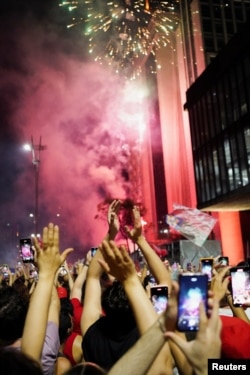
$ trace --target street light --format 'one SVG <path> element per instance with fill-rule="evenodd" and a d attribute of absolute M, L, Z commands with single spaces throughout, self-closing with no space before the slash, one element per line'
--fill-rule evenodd
<path fill-rule="evenodd" d="M 35 235 L 39 234 L 38 233 L 38 227 L 39 207 L 39 177 L 40 157 L 40 152 L 46 149 L 48 147 L 44 145 L 42 145 L 42 139 L 40 135 L 40 137 L 39 144 L 35 145 L 33 141 L 33 137 L 31 137 L 31 144 L 26 144 L 24 147 L 25 150 L 33 152 L 32 153 L 32 164 L 34 165 L 35 177 L 35 208 L 34 221 L 33 221 L 35 225 Z"/>

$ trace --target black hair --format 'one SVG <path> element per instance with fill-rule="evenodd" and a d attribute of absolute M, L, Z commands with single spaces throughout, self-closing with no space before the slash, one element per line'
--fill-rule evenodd
<path fill-rule="evenodd" d="M 39 363 L 27 356 L 22 352 L 14 348 L 0 348 L 0 374 L 17 375 L 43 375 L 43 372 L 41 368 Z"/>
<path fill-rule="evenodd" d="M 237 265 L 237 267 L 248 267 L 249 265 L 248 261 L 240 261 Z"/>
<path fill-rule="evenodd" d="M 24 298 L 24 294 L 19 292 L 12 287 L 8 286 L 3 286 L 5 287 L 0 288 L 0 339 L 6 341 L 6 343 L 11 343 L 22 337 L 26 316 L 28 310 L 29 302 L 28 298 Z"/>
<path fill-rule="evenodd" d="M 59 335 L 60 343 L 62 344 L 66 339 L 69 335 L 72 329 L 73 306 L 71 302 L 68 298 L 61 298 L 60 301 L 61 305 L 59 319 Z"/>
<path fill-rule="evenodd" d="M 84 362 L 86 363 L 81 363 L 74 366 L 63 375 L 106 375 L 107 373 L 106 371 L 96 364 L 94 363 L 88 362 Z"/>
<path fill-rule="evenodd" d="M 119 325 L 122 320 L 123 328 L 135 326 L 135 321 L 133 312 L 129 303 L 129 301 L 122 285 L 119 281 L 114 281 L 111 286 L 107 287 L 102 294 L 102 301 L 101 299 L 102 306 L 107 318 L 110 318 L 115 325 L 116 321 Z"/>

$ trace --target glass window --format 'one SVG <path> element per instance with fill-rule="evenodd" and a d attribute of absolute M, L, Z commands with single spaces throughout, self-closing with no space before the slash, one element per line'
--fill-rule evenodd
<path fill-rule="evenodd" d="M 228 186 L 227 169 L 225 162 L 225 155 L 224 150 L 221 144 L 218 149 L 218 155 L 219 163 L 221 170 L 221 184 L 222 192 L 223 194 L 228 193 L 229 189 Z"/>
<path fill-rule="evenodd" d="M 218 153 L 216 149 L 214 149 L 213 152 L 213 162 L 215 175 L 215 179 L 216 195 L 220 195 L 222 191 L 221 187 L 221 183 L 220 168 L 218 157 Z"/>

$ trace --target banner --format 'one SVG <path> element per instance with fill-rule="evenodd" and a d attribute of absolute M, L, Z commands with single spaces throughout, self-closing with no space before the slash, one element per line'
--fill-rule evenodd
<path fill-rule="evenodd" d="M 218 220 L 205 213 L 199 210 L 175 204 L 174 205 L 174 211 L 166 216 L 166 223 L 171 227 L 177 231 L 183 236 L 197 245 L 201 247 L 204 243 Z"/>

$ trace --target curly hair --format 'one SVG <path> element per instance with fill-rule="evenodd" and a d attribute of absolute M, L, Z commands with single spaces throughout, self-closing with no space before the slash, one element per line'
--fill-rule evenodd
<path fill-rule="evenodd" d="M 102 295 L 102 307 L 107 317 L 111 318 L 114 322 L 117 321 L 121 321 L 126 322 L 130 327 L 131 323 L 133 326 L 135 323 L 134 315 L 132 310 L 128 299 L 124 289 L 122 285 L 119 281 L 115 281 L 105 289 Z"/>

